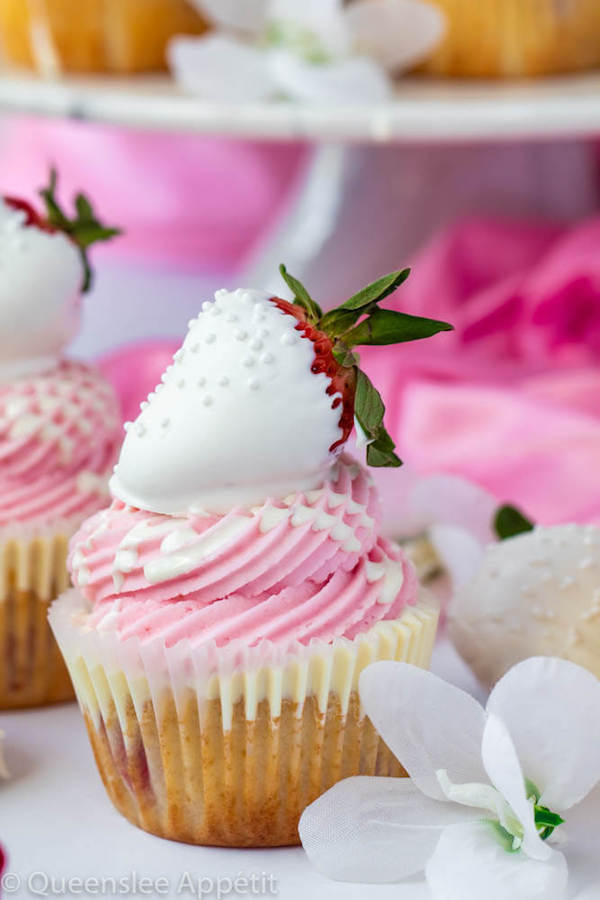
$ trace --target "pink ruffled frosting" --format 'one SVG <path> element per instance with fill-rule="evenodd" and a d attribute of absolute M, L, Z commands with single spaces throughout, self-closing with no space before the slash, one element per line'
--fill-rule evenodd
<path fill-rule="evenodd" d="M 114 390 L 95 369 L 77 362 L 64 361 L 48 373 L 0 384 L 0 527 L 19 522 L 34 526 L 76 517 L 85 518 L 104 504 L 107 493 L 107 483 L 115 461 L 121 437 L 120 413 Z"/>
<path fill-rule="evenodd" d="M 193 646 L 212 642 L 221 647 L 236 639 L 251 647 L 265 640 L 281 645 L 355 637 L 379 621 L 399 618 L 406 604 L 417 600 L 416 574 L 400 549 L 378 537 L 379 506 L 372 480 L 362 469 L 345 457 L 333 469 L 330 480 L 318 490 L 267 501 L 259 507 L 234 509 L 225 516 L 188 516 L 179 518 L 149 513 L 128 507 L 120 501 L 88 520 L 72 540 L 69 563 L 74 584 L 94 606 L 87 623 L 90 627 L 117 632 L 121 638 L 153 639 L 160 635 L 168 647 L 186 638 Z"/>

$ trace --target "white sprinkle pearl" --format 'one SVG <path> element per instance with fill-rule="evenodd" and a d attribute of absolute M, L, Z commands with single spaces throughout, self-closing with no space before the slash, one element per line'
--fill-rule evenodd
<path fill-rule="evenodd" d="M 281 337 L 281 343 L 285 346 L 290 346 L 295 343 L 295 338 L 293 334 L 286 332 Z"/>
<path fill-rule="evenodd" d="M 124 423 L 124 429 L 127 433 L 130 430 L 133 424 L 131 421 L 129 421 Z"/>
<path fill-rule="evenodd" d="M 273 353 L 267 352 L 261 356 L 260 361 L 264 364 L 269 364 L 273 363 L 274 359 Z"/>
<path fill-rule="evenodd" d="M 198 353 L 199 349 L 199 345 L 198 343 L 194 343 L 191 347 L 191 352 L 195 354 Z"/>
<path fill-rule="evenodd" d="M 243 359 L 243 365 L 249 368 L 253 366 L 255 364 L 255 360 L 253 356 L 248 356 Z"/>
<path fill-rule="evenodd" d="M 146 433 L 147 430 L 145 425 L 141 423 L 139 423 L 136 428 L 136 432 L 139 437 L 143 437 Z"/>
<path fill-rule="evenodd" d="M 228 377 L 226 376 L 222 376 L 219 381 L 219 385 L 223 387 L 225 387 L 229 385 L 230 381 Z"/>
<path fill-rule="evenodd" d="M 236 332 L 235 336 L 238 341 L 244 341 L 248 338 L 248 334 L 245 330 L 241 329 Z"/>
<path fill-rule="evenodd" d="M 211 301 L 204 301 L 202 304 L 202 311 L 205 312 L 209 311 L 212 307 L 212 305 L 213 305 Z"/>
<path fill-rule="evenodd" d="M 205 395 L 207 396 L 204 396 L 202 401 L 204 406 L 206 407 L 210 407 L 213 402 L 213 398 L 209 395 Z"/>
<path fill-rule="evenodd" d="M 212 333 L 210 333 L 206 336 L 205 341 L 207 344 L 211 344 L 215 343 L 216 339 L 216 334 Z"/>
<path fill-rule="evenodd" d="M 214 293 L 215 300 L 218 300 L 227 296 L 228 293 L 226 289 L 219 289 Z"/>
<path fill-rule="evenodd" d="M 177 387 L 181 389 L 185 387 L 186 383 L 185 379 L 181 378 L 182 379 L 179 379 L 177 383 Z"/>
<path fill-rule="evenodd" d="M 235 313 L 231 313 L 226 316 L 226 321 L 232 323 L 237 321 L 238 317 Z"/>
<path fill-rule="evenodd" d="M 201 377 L 198 379 L 197 386 L 201 388 L 205 386 L 206 384 L 206 379 L 205 377 Z"/>
<path fill-rule="evenodd" d="M 260 386 L 260 381 L 256 378 L 251 378 L 248 382 L 248 387 L 252 390 L 258 390 Z"/>
<path fill-rule="evenodd" d="M 263 338 L 265 338 L 269 337 L 269 330 L 265 328 L 262 328 L 260 332 L 260 336 Z"/>
<path fill-rule="evenodd" d="M 140 402 L 140 409 L 143 410 L 147 408 L 148 406 L 149 405 L 147 400 Z"/>
<path fill-rule="evenodd" d="M 263 345 L 261 340 L 257 338 L 255 338 L 250 342 L 250 346 L 252 349 L 257 351 L 261 349 Z"/>
<path fill-rule="evenodd" d="M 166 429 L 169 425 L 170 424 L 170 420 L 167 416 L 167 418 L 164 418 L 161 423 L 161 427 Z"/>

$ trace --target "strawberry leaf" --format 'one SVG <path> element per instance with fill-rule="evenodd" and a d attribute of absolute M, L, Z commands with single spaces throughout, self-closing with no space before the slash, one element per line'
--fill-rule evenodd
<path fill-rule="evenodd" d="M 496 513 L 494 519 L 494 528 L 500 540 L 505 540 L 530 531 L 534 530 L 534 523 L 527 518 L 520 510 L 510 505 L 503 505 Z"/>
<path fill-rule="evenodd" d="M 368 317 L 342 336 L 344 341 L 350 347 L 360 345 L 386 345 L 419 340 L 428 338 L 440 332 L 453 330 L 453 326 L 444 322 L 394 311 L 390 310 L 383 310 L 376 307 Z"/>
<path fill-rule="evenodd" d="M 354 408 L 354 414 L 369 442 L 367 448 L 367 464 L 377 467 L 397 467 L 401 465 L 401 461 L 394 452 L 395 446 L 394 442 L 384 427 L 383 422 L 385 407 L 380 395 L 366 374 L 357 368 L 356 373 L 356 388 Z"/>
<path fill-rule="evenodd" d="M 382 425 L 382 428 L 379 437 L 372 443 L 368 444 L 366 454 L 367 464 L 373 467 L 400 467 L 402 462 L 394 451 L 395 445 L 391 437 Z"/>
<path fill-rule="evenodd" d="M 350 329 L 361 316 L 365 314 L 365 310 L 361 309 L 353 310 L 347 310 L 340 308 L 336 308 L 326 313 L 319 322 L 319 328 L 333 338 L 339 337 Z"/>
<path fill-rule="evenodd" d="M 53 168 L 50 173 L 49 185 L 40 191 L 40 195 L 44 200 L 46 208 L 46 215 L 48 223 L 71 238 L 80 251 L 84 273 L 82 292 L 86 292 L 91 288 L 93 275 L 87 251 L 89 247 L 95 243 L 108 240 L 122 233 L 120 229 L 112 227 L 106 227 L 98 220 L 90 202 L 84 194 L 78 193 L 75 199 L 75 205 L 76 217 L 70 218 L 62 209 L 56 197 L 57 181 L 57 171 Z"/>
<path fill-rule="evenodd" d="M 299 306 L 306 311 L 310 320 L 315 324 L 319 321 L 323 315 L 322 311 L 318 304 L 313 300 L 302 283 L 287 272 L 285 265 L 280 264 L 280 273 L 294 296 L 294 304 Z"/>
<path fill-rule="evenodd" d="M 353 296 L 337 309 L 352 310 L 363 309 L 372 304 L 376 304 L 380 302 L 395 291 L 410 275 L 410 268 L 405 269 L 393 272 L 381 278 L 369 285 Z"/>

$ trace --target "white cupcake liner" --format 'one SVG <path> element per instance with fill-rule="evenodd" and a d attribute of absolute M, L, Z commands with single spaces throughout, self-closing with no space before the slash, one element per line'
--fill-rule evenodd
<path fill-rule="evenodd" d="M 213 644 L 194 649 L 187 641 L 166 649 L 158 640 L 144 642 L 136 638 L 121 642 L 114 632 L 98 632 L 86 625 L 90 606 L 77 591 L 71 590 L 52 605 L 49 619 L 70 671 L 103 782 L 114 805 L 131 823 L 160 836 L 189 843 L 228 846 L 278 846 L 298 843 L 297 823 L 305 807 L 340 779 L 356 774 L 398 776 L 405 774 L 361 709 L 357 688 L 360 673 L 369 663 L 383 659 L 402 660 L 422 666 L 428 665 L 436 632 L 438 609 L 428 597 L 406 609 L 399 621 L 379 623 L 353 641 L 343 639 L 279 648 L 268 642 L 246 649 L 239 642 L 220 649 Z"/>
<path fill-rule="evenodd" d="M 12 522 L 0 527 L 0 603 L 8 598 L 12 590 L 24 591 L 33 591 L 39 598 L 49 602 L 67 589 L 70 582 L 66 566 L 69 540 L 76 532 L 89 513 L 87 513 L 46 523 L 34 522 L 28 523 Z"/>
<path fill-rule="evenodd" d="M 73 698 L 74 694 L 63 660 L 47 622 L 48 604 L 69 586 L 69 578 L 66 566 L 69 539 L 81 524 L 81 516 L 48 524 L 13 523 L 0 528 L 0 709 L 19 708 L 57 702 Z"/>
<path fill-rule="evenodd" d="M 346 713 L 350 693 L 357 690 L 359 674 L 371 662 L 382 659 L 401 660 L 425 667 L 429 664 L 439 612 L 436 602 L 425 593 L 415 606 L 407 606 L 399 620 L 380 622 L 353 640 L 339 638 L 330 643 L 314 640 L 305 646 L 297 642 L 282 647 L 265 640 L 255 647 L 246 647 L 240 639 L 220 648 L 213 641 L 195 649 L 186 639 L 166 648 L 159 637 L 143 641 L 136 637 L 122 641 L 114 631 L 90 629 L 85 623 L 91 606 L 77 590 L 70 590 L 52 605 L 49 616 L 51 626 L 69 669 L 80 700 L 96 718 L 101 712 L 92 682 L 99 670 L 110 681 L 118 680 L 118 691 L 126 690 L 137 705 L 149 699 L 159 703 L 162 691 L 169 689 L 176 701 L 193 691 L 199 702 L 220 699 L 224 730 L 231 726 L 233 706 L 243 697 L 246 719 L 254 720 L 259 702 L 267 698 L 274 719 L 280 714 L 282 699 L 290 699 L 300 708 L 306 696 L 315 695 L 320 712 L 325 712 L 331 691 L 339 697 L 342 714 Z"/>

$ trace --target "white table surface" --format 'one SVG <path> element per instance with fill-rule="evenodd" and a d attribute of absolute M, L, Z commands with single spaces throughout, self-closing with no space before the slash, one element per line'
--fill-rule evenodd
<path fill-rule="evenodd" d="M 406 78 L 399 81 L 395 98 L 388 102 L 358 106 L 272 102 L 226 104 L 184 94 L 168 76 L 106 77 L 68 77 L 46 80 L 25 72 L 0 71 L 0 110 L 30 112 L 148 128 L 261 139 L 293 140 L 298 139 L 373 142 L 423 142 L 588 136 L 600 134 L 600 73 L 548 78 L 520 82 Z"/>
<path fill-rule="evenodd" d="M 214 879 L 213 890 L 206 880 L 204 897 L 215 898 L 218 878 L 272 874 L 280 898 L 290 900 L 426 900 L 430 893 L 419 879 L 403 885 L 369 886 L 333 883 L 323 878 L 311 868 L 301 848 L 266 850 L 235 850 L 191 847 L 155 838 L 132 826 L 113 809 L 97 775 L 80 714 L 74 703 L 53 708 L 0 715 L 0 726 L 7 734 L 7 759 L 13 777 L 0 787 L 0 839 L 9 856 L 8 871 L 18 876 L 21 886 L 11 894 L 5 889 L 3 897 L 59 896 L 63 878 L 112 877 L 164 878 L 169 885 L 169 897 L 193 897 L 186 880 L 178 894 L 180 879 L 188 872 L 192 879 Z M 574 811 L 569 818 L 569 828 L 578 838 L 587 833 L 587 837 L 577 845 L 577 854 L 570 854 L 572 897 L 589 881 L 596 865 L 600 881 L 598 829 L 587 829 L 586 816 Z M 472 678 L 446 641 L 436 647 L 433 668 L 445 677 L 482 696 Z M 596 791 L 596 821 L 600 827 L 600 791 Z M 115 897 L 108 882 L 108 890 L 98 896 Z M 48 876 L 60 879 L 53 884 L 45 881 Z M 155 889 L 144 896 L 162 896 Z M 40 873 L 28 884 L 31 873 Z M 246 896 L 275 896 L 267 893 Z M 78 896 L 74 891 L 65 896 Z"/>

